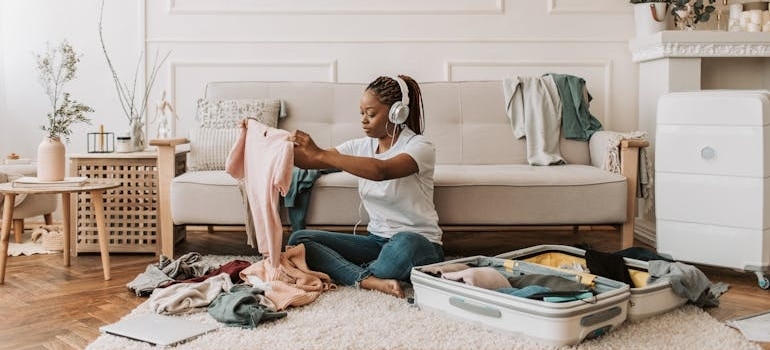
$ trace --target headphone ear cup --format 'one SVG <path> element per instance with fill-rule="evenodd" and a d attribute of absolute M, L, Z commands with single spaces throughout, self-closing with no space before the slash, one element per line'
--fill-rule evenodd
<path fill-rule="evenodd" d="M 400 101 L 396 101 L 398 102 L 393 103 L 389 111 L 389 121 L 394 124 L 402 124 L 408 119 L 409 113 L 409 106 L 405 105 Z"/>

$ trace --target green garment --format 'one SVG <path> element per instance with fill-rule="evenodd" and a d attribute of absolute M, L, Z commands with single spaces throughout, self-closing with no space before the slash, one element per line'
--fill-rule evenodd
<path fill-rule="evenodd" d="M 602 126 L 599 120 L 592 115 L 589 110 L 589 106 L 592 96 L 585 89 L 585 80 L 581 77 L 565 74 L 547 73 L 552 76 L 557 87 L 562 103 L 562 133 L 566 139 L 579 140 L 585 141 L 590 139 L 594 132 L 602 130 Z"/>
<path fill-rule="evenodd" d="M 236 326 L 244 328 L 255 328 L 260 322 L 285 317 L 287 312 L 277 312 L 262 304 L 256 296 L 264 293 L 261 289 L 252 287 L 244 284 L 240 284 L 231 288 L 229 292 L 222 293 L 208 306 L 208 313 L 218 321 L 224 323 L 229 326 Z"/>

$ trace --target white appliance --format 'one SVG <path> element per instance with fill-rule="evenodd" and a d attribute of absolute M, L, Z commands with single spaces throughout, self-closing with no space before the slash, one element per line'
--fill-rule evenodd
<path fill-rule="evenodd" d="M 677 260 L 757 272 L 760 287 L 767 289 L 770 285 L 764 273 L 770 265 L 770 143 L 770 92 L 742 90 L 711 90 L 707 91 L 668 93 L 662 96 L 658 102 L 655 150 L 655 193 L 657 245 L 657 252 L 670 255 Z"/>

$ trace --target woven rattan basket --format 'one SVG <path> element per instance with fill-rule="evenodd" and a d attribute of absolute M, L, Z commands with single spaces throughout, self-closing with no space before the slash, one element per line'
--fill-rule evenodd
<path fill-rule="evenodd" d="M 42 235 L 41 242 L 44 249 L 51 251 L 62 251 L 64 248 L 64 233 L 60 230 L 52 230 Z"/>

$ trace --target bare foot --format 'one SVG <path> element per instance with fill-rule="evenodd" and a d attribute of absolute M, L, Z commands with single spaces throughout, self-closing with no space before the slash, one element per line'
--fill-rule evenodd
<path fill-rule="evenodd" d="M 384 279 L 378 278 L 374 276 L 369 276 L 360 282 L 360 286 L 365 289 L 372 290 L 376 290 L 400 298 L 404 298 L 405 295 L 400 285 L 399 281 L 392 279 Z"/>

